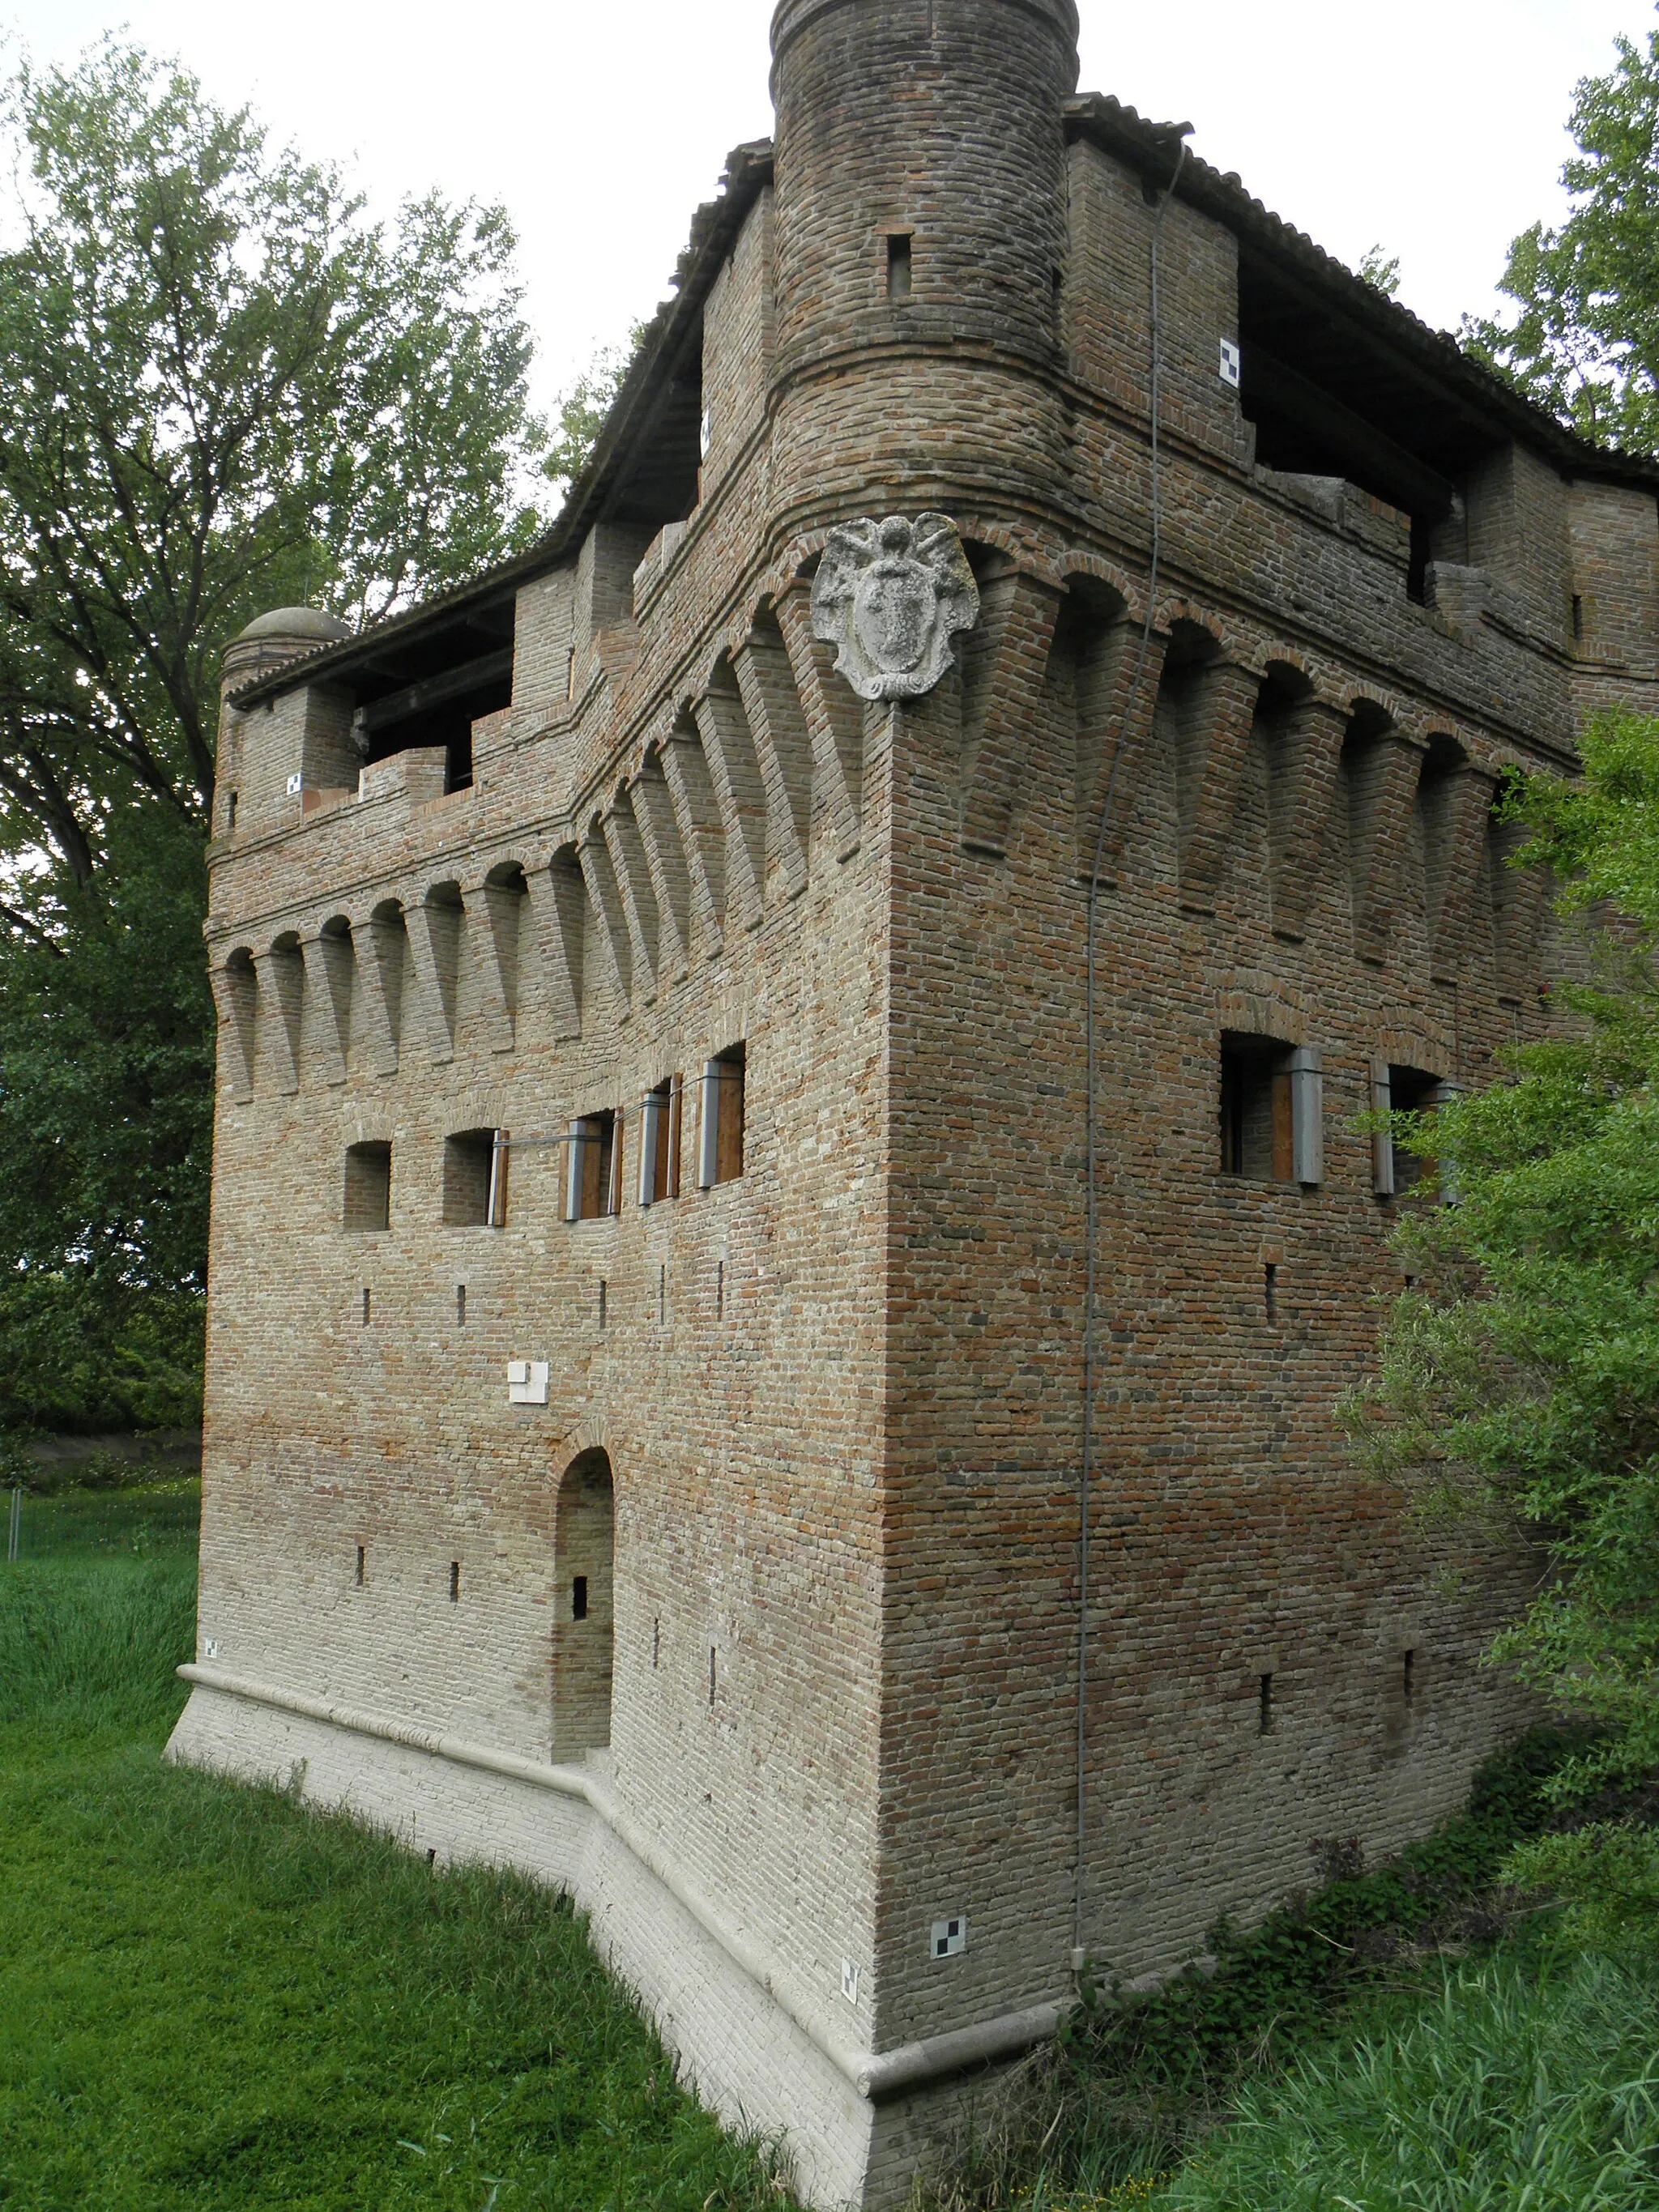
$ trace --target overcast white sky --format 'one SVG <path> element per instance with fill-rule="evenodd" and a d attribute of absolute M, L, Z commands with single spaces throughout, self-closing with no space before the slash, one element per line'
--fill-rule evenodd
<path fill-rule="evenodd" d="M 767 33 L 772 0 L 287 0 L 263 9 L 205 0 L 0 0 L 0 15 L 39 58 L 68 60 L 105 30 L 123 26 L 154 52 L 182 57 L 223 104 L 253 103 L 276 133 L 310 153 L 348 161 L 373 199 L 387 204 L 435 183 L 449 196 L 500 198 L 515 219 L 543 403 L 663 295 L 694 204 L 712 195 L 727 148 L 769 131 Z M 1640 0 L 1207 0 L 1132 7 L 1125 0 L 1082 0 L 1082 88 L 1110 91 L 1152 116 L 1194 123 L 1194 149 L 1352 265 L 1375 240 L 1401 260 L 1401 299 L 1432 324 L 1454 328 L 1462 312 L 1490 309 L 1508 240 L 1537 216 L 1559 216 L 1565 121 L 1576 79 L 1609 66 L 1616 33 L 1644 40 L 1655 12 Z"/>

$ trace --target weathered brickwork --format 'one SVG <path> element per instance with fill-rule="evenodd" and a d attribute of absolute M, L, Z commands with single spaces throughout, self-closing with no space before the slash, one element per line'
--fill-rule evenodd
<path fill-rule="evenodd" d="M 1487 1082 L 1503 1043 L 1542 1032 L 1541 979 L 1574 956 L 1492 808 L 1510 764 L 1568 768 L 1586 714 L 1650 699 L 1659 658 L 1659 509 L 1642 469 L 1583 450 L 1130 111 L 1076 94 L 1071 0 L 783 0 L 774 27 L 777 142 L 740 148 L 564 518 L 531 555 L 359 641 L 284 610 L 229 647 L 208 936 L 221 1023 L 199 1658 L 175 1756 L 283 1773 L 439 1853 L 507 1856 L 571 1889 L 708 2096 L 789 2136 L 814 2201 L 891 2203 L 978 2064 L 1011 2057 L 1054 2022 L 1079 1950 L 1126 1977 L 1164 1972 L 1307 1879 L 1322 1838 L 1386 1852 L 1434 1821 L 1527 1707 L 1477 1656 L 1522 1584 L 1524 1560 L 1477 1560 L 1453 1596 L 1400 1512 L 1346 1457 L 1334 1404 L 1366 1365 L 1407 1190 L 1364 1118 L 1378 1101 Z M 860 519 L 948 517 L 972 567 L 978 615 L 921 696 L 855 696 L 812 593 L 829 533 Z M 1098 1311 L 1082 1774 L 1077 1762 L 1085 1210 L 1087 884 L 1097 849 Z"/>

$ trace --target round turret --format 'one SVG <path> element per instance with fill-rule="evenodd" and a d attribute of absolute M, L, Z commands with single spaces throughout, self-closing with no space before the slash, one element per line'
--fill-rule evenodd
<path fill-rule="evenodd" d="M 836 447 L 854 435 L 864 441 L 863 472 L 898 489 L 935 477 L 942 489 L 1014 477 L 1041 484 L 1050 464 L 1042 405 L 1028 386 L 1054 367 L 1067 228 L 1062 105 L 1078 82 L 1074 0 L 781 0 L 773 23 L 775 131 L 776 378 L 784 392 L 784 495 L 789 502 L 838 477 Z M 881 383 L 866 409 L 842 381 L 832 409 L 815 404 L 813 387 L 847 377 Z M 1029 387 L 1022 400 L 1005 381 L 1011 374 Z M 848 450 L 848 482 L 860 470 Z"/>
<path fill-rule="evenodd" d="M 254 619 L 226 647 L 222 660 L 222 682 L 226 689 L 234 689 L 327 644 L 343 640 L 353 635 L 348 625 L 322 610 L 292 605 L 274 610 Z"/>

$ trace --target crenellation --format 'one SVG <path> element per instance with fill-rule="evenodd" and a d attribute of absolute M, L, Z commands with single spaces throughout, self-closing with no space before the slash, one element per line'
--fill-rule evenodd
<path fill-rule="evenodd" d="M 279 610 L 228 648 L 208 940 L 220 1036 L 201 1601 L 203 1650 L 173 1755 L 301 1782 L 445 1856 L 507 1857 L 568 1888 L 708 2098 L 788 2137 L 811 2202 L 889 2208 L 971 2084 L 963 2051 L 1014 2059 L 1071 2001 L 1073 1951 L 1131 1982 L 1177 1970 L 1222 1912 L 1248 1921 L 1310 1879 L 1334 1835 L 1386 1855 L 1455 1805 L 1481 1757 L 1534 1710 L 1480 1655 L 1534 1569 L 1497 1548 L 1449 1595 L 1443 1552 L 1347 1462 L 1335 1407 L 1369 1360 L 1395 1222 L 1437 1196 L 1366 1117 L 1494 1079 L 1504 1045 L 1549 1033 L 1548 976 L 1583 960 L 1492 803 L 1508 767 L 1569 769 L 1584 714 L 1647 698 L 1659 664 L 1659 504 L 1648 465 L 1583 447 L 1284 226 L 1156 125 L 1074 84 L 1070 0 L 783 0 L 775 30 L 778 141 L 738 149 L 597 467 L 537 548 L 358 641 L 305 610 Z M 1151 254 L 1157 233 L 1161 319 L 1154 514 Z M 1094 1346 L 1091 1467 L 1082 1469 L 1085 1335 Z M 1096 1327 L 1085 1327 L 1093 1153 Z"/>

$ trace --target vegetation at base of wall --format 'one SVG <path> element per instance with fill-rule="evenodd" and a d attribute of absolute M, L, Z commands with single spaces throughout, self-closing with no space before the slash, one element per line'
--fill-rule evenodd
<path fill-rule="evenodd" d="M 789 2212 L 775 2154 L 725 2131 L 676 2084 L 671 2063 L 622 1988 L 604 1972 L 569 1905 L 529 1880 L 484 1868 L 432 1869 L 390 1838 L 305 1809 L 291 1793 L 161 1766 L 158 1753 L 185 1694 L 173 1669 L 194 1644 L 194 1494 L 176 1482 L 139 1492 L 26 1501 L 22 1564 L 0 1569 L 0 1832 L 6 1838 L 0 1905 L 0 2198 L 43 2212 L 185 2212 L 185 2207 L 304 2206 L 307 2212 Z"/>
<path fill-rule="evenodd" d="M 1145 2202 L 1156 2212 L 1234 2212 L 1270 2207 L 1273 2212 L 1656 2212 L 1659 2206 L 1659 1988 L 1652 1976 L 1595 1955 L 1570 1954 L 1534 1965 L 1503 1954 L 1446 1972 L 1439 1987 L 1410 2015 L 1359 2038 L 1299 2057 L 1281 2079 L 1247 2086 L 1199 2158 Z"/>
<path fill-rule="evenodd" d="M 1499 1879 L 1510 1855 L 1563 1816 L 1549 1800 L 1548 1781 L 1582 1746 L 1579 1739 L 1540 1731 L 1483 1767 L 1463 1812 L 1374 1871 L 1364 1872 L 1354 1842 L 1332 1838 L 1310 1874 L 1328 1877 L 1246 1933 L 1223 1924 L 1210 1931 L 1213 1970 L 1190 1969 L 1153 1993 L 1134 1993 L 1091 1981 L 1055 2043 L 1036 2052 L 971 2113 L 949 2161 L 917 2191 L 915 2212 L 1042 2212 L 1112 2201 L 1112 2191 L 1146 2190 L 1150 2178 L 1177 2167 L 1224 2118 L 1244 2085 L 1273 2079 L 1342 2028 L 1416 2006 L 1425 1986 L 1437 1988 L 1443 1959 L 1503 1942 L 1523 1961 L 1543 1940 L 1536 1900 L 1504 1887 Z"/>

